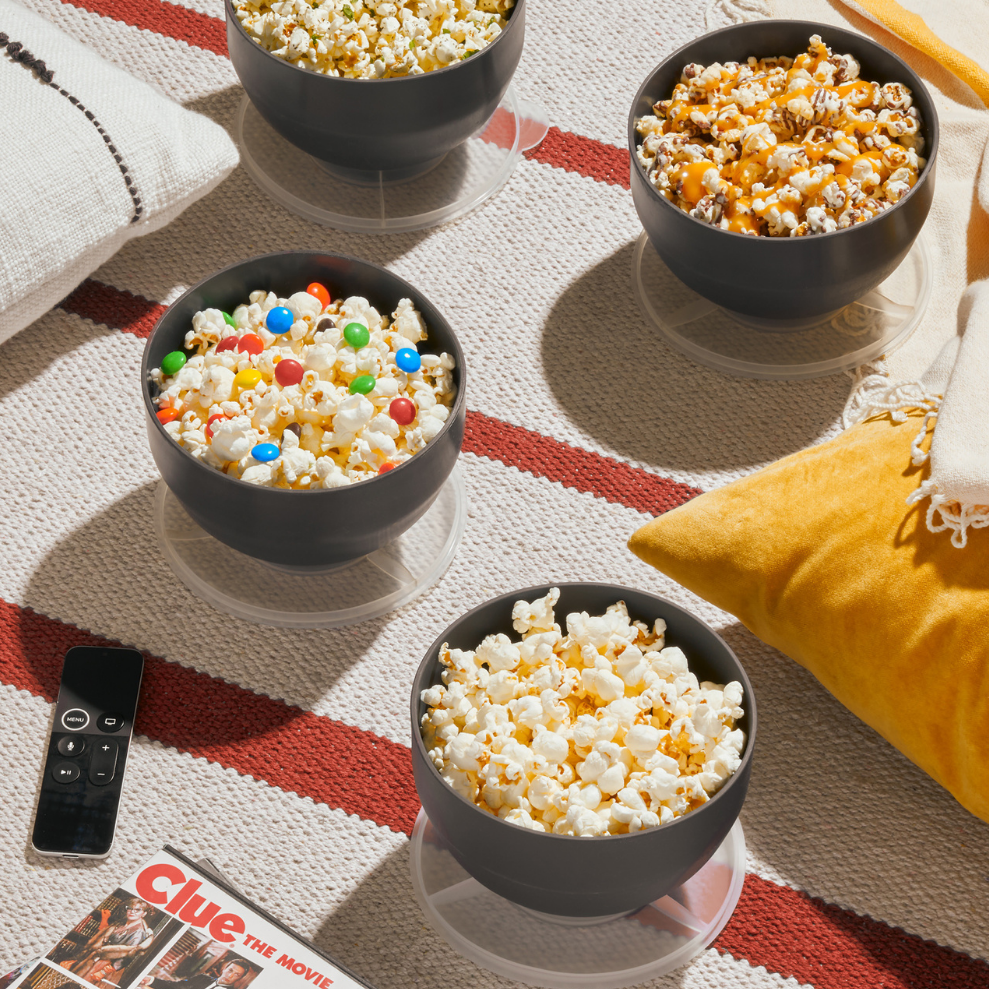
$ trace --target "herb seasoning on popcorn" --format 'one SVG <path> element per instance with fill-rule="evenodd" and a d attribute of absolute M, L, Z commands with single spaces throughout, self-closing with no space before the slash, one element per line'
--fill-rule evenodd
<path fill-rule="evenodd" d="M 237 17 L 247 34 L 272 54 L 297 66 L 331 76 L 362 79 L 374 79 L 418 75 L 470 58 L 493 42 L 504 28 L 514 0 L 353 0 L 235 0 Z"/>

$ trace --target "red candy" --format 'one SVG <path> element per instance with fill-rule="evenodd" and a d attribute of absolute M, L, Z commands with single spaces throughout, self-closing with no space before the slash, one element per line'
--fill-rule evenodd
<path fill-rule="evenodd" d="M 276 365 L 274 374 L 276 381 L 280 386 L 285 387 L 297 384 L 301 381 L 304 375 L 304 367 L 298 362 L 291 359 L 283 359 Z"/>
<path fill-rule="evenodd" d="M 385 473 L 394 469 L 398 466 L 396 463 L 390 462 L 384 462 L 380 467 L 378 471 L 379 474 Z"/>
<path fill-rule="evenodd" d="M 156 414 L 159 421 L 164 424 L 174 421 L 180 417 L 180 412 L 176 409 L 172 407 L 168 407 L 160 410 Z"/>
<path fill-rule="evenodd" d="M 221 340 L 217 345 L 216 352 L 218 353 L 237 348 L 240 339 L 235 335 L 230 335 Z"/>
<path fill-rule="evenodd" d="M 319 283 L 315 282 L 309 285 L 306 289 L 307 293 L 317 298 L 324 309 L 329 305 L 331 300 L 330 295 L 326 287 Z"/>
<path fill-rule="evenodd" d="M 264 345 L 260 337 L 252 333 L 247 333 L 242 336 L 237 345 L 238 352 L 245 352 L 254 355 L 260 354 L 264 350 Z"/>
<path fill-rule="evenodd" d="M 213 434 L 211 427 L 213 423 L 219 420 L 224 420 L 228 418 L 227 416 L 221 414 L 217 414 L 210 417 L 205 428 L 205 433 L 208 439 L 212 440 Z"/>
<path fill-rule="evenodd" d="M 417 413 L 417 408 L 414 402 L 406 398 L 396 398 L 389 404 L 389 416 L 400 425 L 409 425 L 415 420 Z"/>

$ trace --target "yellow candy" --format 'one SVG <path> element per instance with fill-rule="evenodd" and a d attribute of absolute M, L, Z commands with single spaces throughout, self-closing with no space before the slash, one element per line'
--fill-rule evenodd
<path fill-rule="evenodd" d="M 253 388 L 260 382 L 262 375 L 258 370 L 250 368 L 241 371 L 237 373 L 234 379 L 234 385 L 243 390 Z"/>

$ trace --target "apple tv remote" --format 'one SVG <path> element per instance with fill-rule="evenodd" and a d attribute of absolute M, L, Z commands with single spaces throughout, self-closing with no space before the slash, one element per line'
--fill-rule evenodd
<path fill-rule="evenodd" d="M 47 753 L 32 840 L 33 847 L 39 854 L 72 858 L 102 858 L 108 855 L 112 846 L 125 767 L 145 661 L 139 651 L 124 648 L 74 647 L 66 653 Z"/>

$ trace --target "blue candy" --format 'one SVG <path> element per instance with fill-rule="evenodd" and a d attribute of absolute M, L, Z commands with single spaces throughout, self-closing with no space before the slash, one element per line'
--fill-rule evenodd
<path fill-rule="evenodd" d="M 294 317 L 291 311 L 285 307 L 274 307 L 266 313 L 265 322 L 266 328 L 272 333 L 278 335 L 289 331 L 294 321 Z"/>
<path fill-rule="evenodd" d="M 401 371 L 408 373 L 414 373 L 420 370 L 422 363 L 421 358 L 417 351 L 411 348 L 403 348 L 398 350 L 395 356 L 396 364 Z"/>
<path fill-rule="evenodd" d="M 256 460 L 260 462 L 269 462 L 274 460 L 279 456 L 280 452 L 278 446 L 272 443 L 263 443 L 255 446 L 251 452 L 251 456 Z"/>

